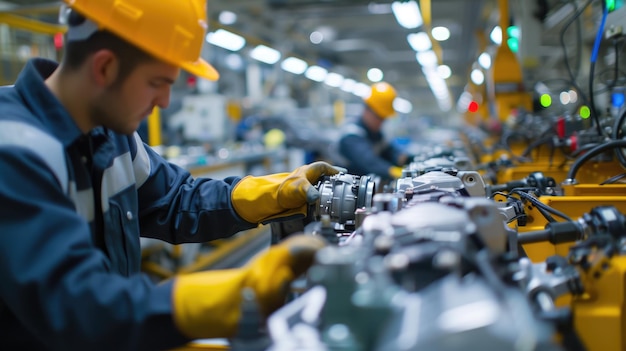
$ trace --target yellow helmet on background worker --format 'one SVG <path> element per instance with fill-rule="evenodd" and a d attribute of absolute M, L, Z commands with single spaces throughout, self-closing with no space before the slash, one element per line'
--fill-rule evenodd
<path fill-rule="evenodd" d="M 200 57 L 201 51 L 208 26 L 206 0 L 128 0 L 124 1 L 114 0 L 63 0 L 67 5 L 96 24 L 98 28 L 111 32 L 160 60 L 179 67 L 197 76 L 216 81 L 219 77 L 218 72 L 207 62 Z"/>
<path fill-rule="evenodd" d="M 389 83 L 383 82 L 372 84 L 370 93 L 364 100 L 365 104 L 377 115 L 381 118 L 385 119 L 394 116 L 396 112 L 393 106 L 393 103 L 396 97 L 396 91 Z"/>

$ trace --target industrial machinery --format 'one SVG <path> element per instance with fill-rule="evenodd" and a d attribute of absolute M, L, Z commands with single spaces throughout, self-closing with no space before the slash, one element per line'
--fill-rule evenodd
<path fill-rule="evenodd" d="M 589 1 L 579 7 L 572 1 L 573 14 L 565 29 L 587 9 L 602 9 L 590 64 L 589 91 L 580 87 L 573 75 L 563 80 L 581 97 L 577 105 L 563 110 L 530 107 L 530 94 L 523 90 L 516 59 L 505 44 L 498 49 L 489 87 L 485 92 L 484 124 L 496 121 L 498 128 L 470 128 L 459 131 L 458 139 L 466 142 L 462 145 L 421 145 L 412 162 L 404 167 L 401 177 L 383 187 L 367 175 L 340 174 L 322 178 L 315 185 L 321 196 L 304 218 L 271 224 L 274 243 L 297 231 L 324 237 L 330 245 L 318 252 L 315 265 L 293 287 L 292 299 L 263 323 L 253 312 L 243 337 L 233 339 L 233 349 L 281 351 L 286 350 L 372 350 L 570 350 L 611 351 L 626 350 L 626 188 L 625 91 L 618 60 L 618 51 L 623 39 L 626 6 L 610 15 L 607 2 Z M 602 39 L 614 44 L 614 66 L 602 68 L 617 73 L 610 79 L 593 73 Z M 604 85 L 603 95 L 594 90 L 594 79 Z M 503 28 L 509 19 L 507 10 L 500 20 Z M 498 3 L 508 9 L 506 0 Z"/>
<path fill-rule="evenodd" d="M 374 195 L 371 209 L 357 229 L 344 239 L 318 253 L 316 265 L 310 270 L 308 277 L 309 289 L 302 295 L 271 316 L 268 322 L 268 330 L 273 341 L 272 350 L 441 350 L 474 349 L 495 350 L 514 349 L 520 345 L 527 350 L 557 350 L 561 347 L 553 341 L 553 325 L 541 319 L 523 291 L 511 278 L 517 270 L 517 250 L 511 250 L 508 244 L 512 232 L 504 224 L 503 212 L 498 204 L 484 197 L 472 197 L 464 190 L 461 179 L 444 172 L 434 171 L 414 178 L 412 187 L 401 184 L 398 192 Z"/>
<path fill-rule="evenodd" d="M 273 345 L 267 350 L 457 350 L 461 349 L 516 350 L 619 350 L 624 348 L 623 293 L 624 271 L 622 257 L 626 234 L 626 218 L 613 205 L 592 208 L 580 218 L 570 221 L 550 223 L 545 229 L 519 234 L 505 223 L 523 214 L 524 209 L 514 203 L 502 204 L 482 196 L 470 196 L 459 177 L 440 171 L 432 171 L 413 178 L 398 179 L 394 192 L 373 194 L 371 207 L 352 218 L 337 216 L 337 208 L 345 209 L 372 196 L 366 192 L 326 194 L 326 198 L 333 200 L 316 209 L 321 225 L 309 234 L 331 238 L 330 232 L 336 232 L 335 243 L 319 252 L 316 265 L 308 273 L 306 291 L 270 317 L 267 326 Z M 554 255 L 533 264 L 518 245 L 542 241 L 575 243 L 565 256 Z M 332 212 L 332 220 L 355 224 L 353 233 L 331 223 L 328 214 Z M 353 179 L 357 176 L 341 175 L 336 178 Z"/>

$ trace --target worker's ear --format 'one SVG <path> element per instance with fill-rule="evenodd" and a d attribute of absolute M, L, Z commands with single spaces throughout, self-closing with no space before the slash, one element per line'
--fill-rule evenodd
<path fill-rule="evenodd" d="M 91 62 L 91 72 L 93 81 L 100 87 L 104 88 L 109 86 L 116 81 L 119 71 L 119 59 L 111 50 L 103 49 L 95 52 L 92 57 Z"/>

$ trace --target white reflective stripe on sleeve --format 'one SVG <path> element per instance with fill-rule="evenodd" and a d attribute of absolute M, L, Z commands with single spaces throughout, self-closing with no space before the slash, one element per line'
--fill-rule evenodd
<path fill-rule="evenodd" d="M 109 168 L 105 169 L 103 175 L 101 192 L 102 190 L 102 209 L 103 213 L 109 211 L 109 199 L 123 190 L 131 186 L 135 186 L 135 179 L 133 166 L 131 158 L 130 152 L 127 152 L 114 159 L 112 164 Z"/>
<path fill-rule="evenodd" d="M 148 178 L 150 174 L 151 168 L 150 160 L 148 154 L 145 149 L 145 146 L 139 135 L 135 131 L 134 137 L 136 144 L 136 149 L 137 151 L 135 157 L 132 162 L 135 175 L 136 183 L 136 189 L 142 186 Z"/>
<path fill-rule="evenodd" d="M 94 221 L 95 217 L 95 209 L 94 196 L 93 189 L 91 188 L 85 190 L 77 191 L 75 182 L 71 181 L 69 185 L 69 196 L 73 201 L 76 208 L 76 212 L 88 222 Z"/>
<path fill-rule="evenodd" d="M 50 135 L 35 127 L 22 122 L 12 121 L 0 121 L 0 145 L 7 145 L 25 148 L 34 153 L 44 161 L 57 179 L 64 193 L 68 194 L 68 174 L 65 156 L 65 152 L 62 143 Z"/>

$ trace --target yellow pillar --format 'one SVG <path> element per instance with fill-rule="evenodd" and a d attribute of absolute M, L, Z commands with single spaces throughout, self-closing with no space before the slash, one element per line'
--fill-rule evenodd
<path fill-rule="evenodd" d="M 162 130 L 161 126 L 160 109 L 155 106 L 152 111 L 147 120 L 148 132 L 148 145 L 153 146 L 157 146 L 162 144 L 162 140 L 161 136 Z"/>

